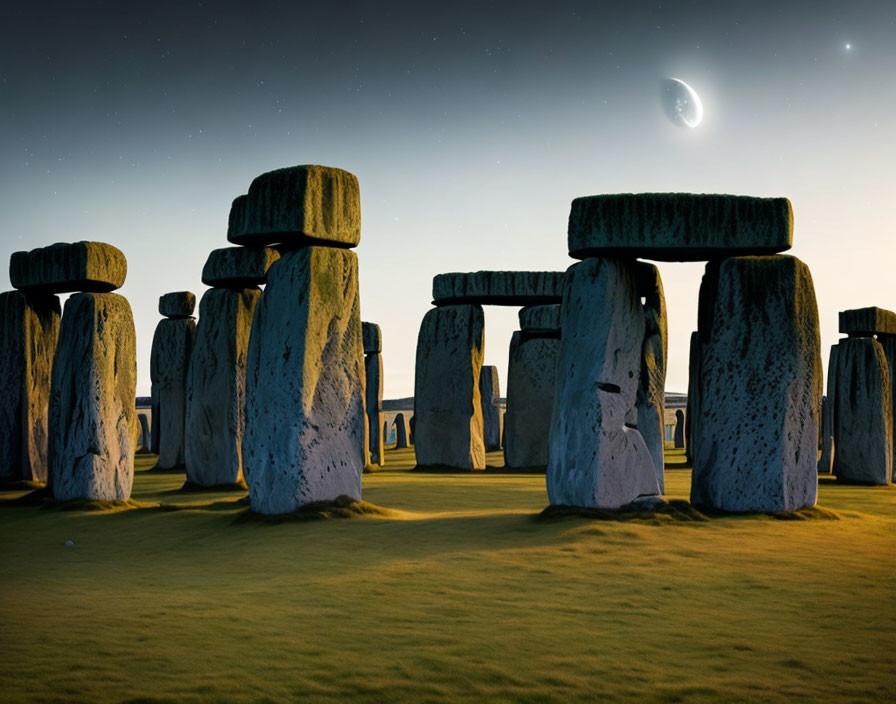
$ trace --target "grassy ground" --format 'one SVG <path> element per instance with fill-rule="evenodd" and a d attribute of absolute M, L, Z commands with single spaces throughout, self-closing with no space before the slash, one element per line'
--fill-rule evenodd
<path fill-rule="evenodd" d="M 387 470 L 364 476 L 364 499 L 393 511 L 386 516 L 279 524 L 239 522 L 241 492 L 180 493 L 183 475 L 147 473 L 155 458 L 140 458 L 133 497 L 141 508 L 117 511 L 64 511 L 10 503 L 22 491 L 0 493 L 0 701 L 26 702 L 513 701 L 550 702 L 583 701 L 693 702 L 896 701 L 896 489 L 821 484 L 820 504 L 837 512 L 839 520 L 778 521 L 764 516 L 712 518 L 709 522 L 549 520 L 535 518 L 546 503 L 543 475 L 410 473 L 412 451 L 389 451 Z M 668 498 L 688 498 L 689 470 L 667 471 Z M 175 511 L 152 508 L 161 502 L 181 507 Z"/>

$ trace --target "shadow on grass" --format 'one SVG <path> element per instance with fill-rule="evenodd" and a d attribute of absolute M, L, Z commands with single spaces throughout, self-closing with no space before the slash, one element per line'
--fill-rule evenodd
<path fill-rule="evenodd" d="M 355 501 L 351 496 L 343 495 L 335 500 L 309 503 L 293 513 L 272 515 L 257 513 L 248 508 L 238 514 L 233 520 L 233 524 L 247 523 L 276 524 L 291 522 L 301 522 L 340 518 L 361 518 L 371 516 L 390 517 L 394 512 L 364 501 Z"/>
<path fill-rule="evenodd" d="M 684 500 L 672 500 L 656 506 L 646 506 L 639 504 L 630 504 L 617 509 L 604 509 L 556 505 L 548 506 L 540 513 L 535 516 L 535 520 L 540 521 L 558 520 L 570 517 L 617 522 L 636 521 L 656 523 L 681 522 L 706 522 L 710 520 L 706 515 Z"/>
<path fill-rule="evenodd" d="M 787 521 L 828 520 L 840 520 L 841 516 L 832 510 L 817 506 L 803 508 L 796 511 L 736 513 L 721 511 L 706 507 L 697 507 L 684 500 L 672 500 L 655 506 L 649 506 L 635 503 L 616 509 L 603 509 L 567 506 L 549 506 L 536 516 L 536 520 L 554 520 L 573 517 L 617 522 L 636 521 L 661 524 L 672 522 L 706 522 L 716 518 L 726 518 L 753 519 L 760 518 Z"/>
<path fill-rule="evenodd" d="M 221 492 L 238 491 L 244 493 L 248 491 L 247 484 L 243 481 L 227 484 L 222 484 L 209 487 L 196 484 L 187 480 L 181 488 L 173 491 L 172 493 L 200 493 Z"/>

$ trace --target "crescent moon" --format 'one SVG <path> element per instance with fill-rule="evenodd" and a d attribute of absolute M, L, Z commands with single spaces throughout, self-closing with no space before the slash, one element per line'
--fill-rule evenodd
<path fill-rule="evenodd" d="M 692 128 L 696 128 L 702 121 L 704 113 L 702 102 L 696 91 L 683 80 L 676 78 L 667 78 L 663 80 L 662 95 L 664 107 L 668 117 L 677 124 Z"/>

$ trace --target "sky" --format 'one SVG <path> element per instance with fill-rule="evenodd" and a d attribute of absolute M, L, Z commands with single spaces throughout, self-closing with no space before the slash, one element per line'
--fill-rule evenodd
<path fill-rule="evenodd" d="M 178 289 L 204 293 L 200 272 L 210 250 L 225 246 L 229 205 L 260 172 L 314 162 L 355 172 L 361 184 L 362 234 L 359 256 L 362 317 L 383 328 L 384 398 L 412 396 L 418 324 L 431 304 L 432 276 L 453 270 L 564 270 L 574 262 L 566 252 L 566 225 L 572 198 L 598 193 L 680 191 L 789 197 L 795 214 L 793 254 L 807 263 L 813 274 L 820 313 L 823 359 L 837 338 L 837 311 L 872 305 L 896 310 L 896 228 L 891 214 L 896 186 L 896 2 L 878 1 L 749 2 L 354 2 L 4 2 L 0 42 L 0 257 L 61 241 L 96 240 L 112 243 L 126 254 L 130 271 L 121 292 L 132 304 L 138 336 L 138 395 L 149 395 L 149 356 L 160 294 Z M 669 315 L 668 391 L 686 391 L 689 334 L 696 326 L 697 295 L 703 264 L 660 263 Z M 660 85 L 667 76 L 685 80 L 702 98 L 705 119 L 694 130 L 672 123 L 663 111 Z M 487 307 L 485 363 L 497 365 L 504 391 L 509 340 L 517 324 L 517 308 Z"/>

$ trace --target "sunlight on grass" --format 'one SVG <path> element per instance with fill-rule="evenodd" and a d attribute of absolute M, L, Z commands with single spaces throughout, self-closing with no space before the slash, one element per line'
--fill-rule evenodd
<path fill-rule="evenodd" d="M 148 472 L 156 457 L 139 456 L 131 510 L 58 510 L 14 502 L 27 488 L 0 492 L 0 613 L 3 651 L 0 700 L 10 702 L 513 701 L 764 702 L 889 700 L 896 682 L 896 564 L 896 489 L 821 483 L 818 509 L 808 517 L 840 520 L 775 520 L 775 516 L 709 516 L 709 520 L 682 520 L 662 513 L 643 520 L 597 520 L 579 515 L 539 518 L 547 503 L 544 475 L 491 473 L 414 474 L 413 450 L 388 450 L 386 466 L 364 477 L 364 504 L 322 507 L 322 511 L 359 511 L 360 520 L 246 520 L 246 491 L 183 492 L 184 474 Z M 669 468 L 666 474 L 670 511 L 687 511 L 690 470 Z M 500 453 L 489 453 L 488 464 L 500 467 Z"/>

